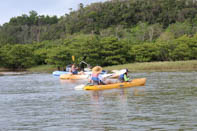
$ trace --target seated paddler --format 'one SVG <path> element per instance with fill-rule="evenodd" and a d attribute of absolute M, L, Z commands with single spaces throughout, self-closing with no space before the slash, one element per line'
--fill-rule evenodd
<path fill-rule="evenodd" d="M 103 68 L 99 66 L 95 66 L 92 70 L 92 74 L 91 77 L 90 82 L 94 84 L 92 85 L 102 85 L 105 83 L 101 80 L 103 79 L 101 75 L 102 69 Z"/>
<path fill-rule="evenodd" d="M 124 69 L 123 71 L 122 69 L 122 74 L 120 74 L 119 79 L 120 82 L 130 82 L 131 80 L 128 76 L 128 69 Z"/>
<path fill-rule="evenodd" d="M 78 69 L 76 65 L 74 63 L 71 68 L 70 72 L 75 75 L 78 74 Z"/>

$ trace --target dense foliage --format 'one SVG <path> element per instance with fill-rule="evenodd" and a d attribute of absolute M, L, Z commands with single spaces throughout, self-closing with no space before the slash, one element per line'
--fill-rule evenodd
<path fill-rule="evenodd" d="M 16 69 L 26 68 L 37 65 L 50 64 L 58 66 L 65 66 L 73 62 L 71 58 L 74 54 L 77 63 L 83 60 L 92 65 L 99 65 L 104 66 L 121 64 L 133 62 L 165 61 L 186 60 L 197 59 L 197 2 L 194 0 L 112 0 L 102 3 L 94 3 L 85 7 L 81 4 L 79 5 L 79 9 L 59 18 L 56 16 L 48 16 L 38 15 L 36 11 L 30 11 L 28 15 L 24 14 L 21 16 L 11 18 L 9 22 L 1 26 L 0 27 L 0 66 Z"/>

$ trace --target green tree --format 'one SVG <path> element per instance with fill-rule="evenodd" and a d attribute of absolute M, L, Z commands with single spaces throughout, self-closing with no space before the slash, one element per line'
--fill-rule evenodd
<path fill-rule="evenodd" d="M 188 45 L 191 50 L 191 58 L 189 59 L 197 59 L 197 32 L 191 39 L 191 40 L 188 44 Z"/>
<path fill-rule="evenodd" d="M 27 45 L 23 45 L 15 44 L 17 45 L 13 45 L 11 49 L 9 49 L 8 53 L 7 51 L 6 58 L 7 56 L 5 63 L 5 67 L 13 69 L 22 69 L 33 66 L 35 63 L 33 58 L 32 48 Z"/>
<path fill-rule="evenodd" d="M 58 66 L 60 67 L 64 67 L 72 62 L 71 57 L 72 56 L 70 52 L 69 53 L 70 49 L 69 51 L 68 47 L 62 46 L 57 46 L 59 47 L 51 48 L 50 51 L 49 49 L 47 54 L 46 63 L 49 64 L 56 65 L 58 68 Z"/>
<path fill-rule="evenodd" d="M 128 45 L 126 43 L 119 41 L 118 40 L 116 37 L 105 37 L 100 40 L 101 47 L 99 52 L 98 52 L 100 56 L 101 61 L 101 65 L 104 66 L 114 65 L 126 63 L 126 61 L 128 53 Z"/>
<path fill-rule="evenodd" d="M 98 39 L 96 35 L 90 35 L 78 34 L 80 35 L 76 35 L 69 39 L 72 41 L 69 43 L 68 47 L 70 50 L 72 55 L 74 55 L 76 59 L 75 62 L 78 63 L 84 60 L 88 63 L 92 65 L 95 65 L 99 63 L 100 59 L 99 53 L 98 53 L 100 48 L 99 41 L 99 37 Z"/>
<path fill-rule="evenodd" d="M 181 37 L 182 36 L 186 34 L 189 35 L 191 35 L 192 31 L 192 28 L 190 24 L 185 22 L 186 23 L 182 23 L 178 22 L 174 24 L 172 24 L 167 28 L 167 32 L 168 31 L 173 33 L 175 38 Z"/>
<path fill-rule="evenodd" d="M 140 62 L 145 62 L 156 61 L 160 60 L 158 59 L 159 55 L 159 51 L 157 46 L 153 43 L 144 43 L 140 45 L 134 45 L 132 48 L 131 46 L 130 55 L 135 57 L 135 61 Z"/>
<path fill-rule="evenodd" d="M 168 61 L 172 60 L 169 55 L 170 55 L 170 50 L 171 52 L 170 47 L 170 42 L 168 41 L 157 41 L 155 44 L 156 47 L 157 45 L 159 53 L 158 58 L 159 61 Z"/>
<path fill-rule="evenodd" d="M 174 39 L 174 43 L 178 44 L 177 45 L 173 52 L 174 60 L 181 60 L 179 59 L 184 60 L 195 59 L 197 58 L 196 54 L 197 56 L 197 35 L 192 36 L 194 37 L 188 37 L 187 35 L 183 35 L 185 36 L 180 37 L 175 40 Z"/>
<path fill-rule="evenodd" d="M 0 61 L 1 64 L 0 65 L 4 67 L 6 67 L 9 59 L 8 58 L 8 54 L 7 56 L 8 51 L 12 48 L 12 45 L 6 44 L 7 45 L 3 45 L 0 49 L 0 57 L 1 63 Z"/>
<path fill-rule="evenodd" d="M 175 49 L 172 51 L 171 56 L 173 60 L 189 60 L 190 56 L 191 58 L 191 53 L 188 45 L 183 43 L 178 45 L 177 45 Z"/>

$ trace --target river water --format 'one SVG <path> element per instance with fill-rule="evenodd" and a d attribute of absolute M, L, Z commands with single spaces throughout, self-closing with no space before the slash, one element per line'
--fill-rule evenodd
<path fill-rule="evenodd" d="M 190 130 L 197 131 L 197 72 L 155 72 L 151 73 L 134 73 L 129 75 L 133 78 L 147 77 L 147 81 L 146 86 L 133 88 L 107 90 L 101 91 L 77 91 L 73 88 L 78 85 L 87 82 L 85 81 L 75 81 L 61 80 L 57 77 L 52 76 L 52 74 L 33 74 L 0 76 L 0 130 L 5 131 L 23 130 L 48 131 L 87 131 L 85 130 L 98 131 L 121 130 L 126 131 L 137 130 L 141 131 L 146 130 Z"/>

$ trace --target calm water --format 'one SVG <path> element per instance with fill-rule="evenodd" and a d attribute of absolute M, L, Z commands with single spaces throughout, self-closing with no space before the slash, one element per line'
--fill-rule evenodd
<path fill-rule="evenodd" d="M 123 131 L 137 130 L 141 131 L 146 130 L 192 130 L 197 131 L 197 72 L 156 72 L 154 73 L 138 73 L 130 74 L 134 78 L 146 77 L 147 81 L 146 86 L 142 87 L 122 89 L 117 89 L 101 91 L 97 92 L 93 91 L 75 91 L 74 87 L 79 84 L 85 83 L 87 81 L 62 81 L 50 74 L 32 74 L 9 76 L 0 76 L 0 130 L 4 131 L 11 130 L 31 130 L 54 131 L 63 131 L 67 130 L 72 131 L 100 130 L 98 131 L 118 130 L 116 131 L 125 130 Z"/>

